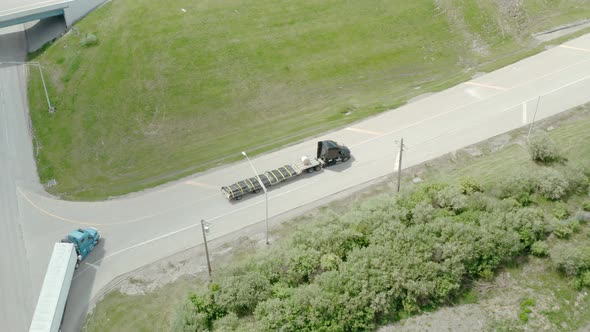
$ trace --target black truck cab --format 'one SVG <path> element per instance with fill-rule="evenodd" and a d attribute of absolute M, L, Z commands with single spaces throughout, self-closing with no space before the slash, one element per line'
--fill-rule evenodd
<path fill-rule="evenodd" d="M 323 141 L 319 141 L 317 149 L 317 158 L 323 160 L 327 164 L 334 164 L 339 161 L 345 162 L 349 159 L 351 155 L 350 151 L 346 146 L 340 145 L 336 142 L 331 140 L 327 140 Z"/>

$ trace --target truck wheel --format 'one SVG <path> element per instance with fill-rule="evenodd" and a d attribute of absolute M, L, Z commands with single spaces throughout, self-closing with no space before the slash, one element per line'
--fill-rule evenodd
<path fill-rule="evenodd" d="M 256 194 L 260 192 L 260 189 L 257 189 L 252 192 Z"/>
<path fill-rule="evenodd" d="M 241 200 L 242 198 L 242 196 L 237 196 L 236 195 L 235 200 Z"/>
<path fill-rule="evenodd" d="M 307 173 L 313 173 L 314 169 L 315 168 L 309 168 L 305 171 L 307 171 Z"/>
<path fill-rule="evenodd" d="M 321 170 L 321 166 L 319 165 L 318 165 L 314 167 L 314 170 L 317 171 Z"/>
<path fill-rule="evenodd" d="M 344 157 L 343 159 L 342 157 L 342 162 L 345 162 L 349 160 L 351 158 L 349 157 Z"/>

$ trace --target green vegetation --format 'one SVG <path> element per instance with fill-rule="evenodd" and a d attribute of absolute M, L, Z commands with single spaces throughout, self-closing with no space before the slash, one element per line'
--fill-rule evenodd
<path fill-rule="evenodd" d="M 118 331 L 143 331 L 147 332 L 156 331 L 164 331 L 169 330 L 171 323 L 175 319 L 176 313 L 180 308 L 188 290 L 195 288 L 193 278 L 180 278 L 174 282 L 163 286 L 147 294 L 131 295 L 126 295 L 116 291 L 108 294 L 101 300 L 100 304 L 96 307 L 84 326 L 84 331 L 99 331 L 103 332 Z M 136 283 L 140 285 L 144 282 L 131 280 L 130 283 Z"/>
<path fill-rule="evenodd" d="M 481 158 L 466 158 L 425 173 L 426 182 L 408 189 L 398 196 L 385 192 L 353 204 L 325 209 L 304 225 L 287 231 L 288 236 L 268 249 L 251 256 L 241 257 L 230 266 L 216 269 L 211 287 L 200 287 L 188 297 L 171 326 L 176 330 L 275 330 L 281 327 L 287 330 L 365 330 L 448 304 L 476 302 L 478 298 L 469 287 L 477 280 L 491 280 L 499 269 L 508 269 L 535 291 L 535 303 L 524 300 L 514 318 L 530 325 L 532 316 L 542 315 L 561 330 L 563 321 L 572 329 L 587 324 L 590 315 L 573 313 L 588 309 L 586 298 L 576 300 L 581 306 L 574 306 L 572 299 L 579 295 L 577 290 L 588 286 L 590 279 L 590 228 L 578 216 L 588 196 L 588 170 L 577 166 L 590 164 L 590 151 L 587 143 L 590 138 L 590 115 L 585 108 L 572 112 L 572 120 L 552 131 L 549 137 L 568 148 L 561 152 L 568 160 L 567 164 L 539 165 L 526 156 L 526 147 L 516 144 Z M 566 178 L 564 192 L 557 201 L 547 197 L 539 183 L 544 182 L 547 168 Z M 528 258 L 534 268 L 543 272 L 526 272 L 518 262 Z M 575 218 L 555 219 L 556 210 L 561 216 L 565 207 Z M 547 307 L 545 297 L 560 305 Z M 522 200 L 522 193 L 514 188 L 526 191 L 529 198 Z M 497 181 L 503 176 L 511 173 L 505 180 Z"/>
<path fill-rule="evenodd" d="M 29 87 L 30 110 L 38 145 L 37 163 L 41 181 L 56 179 L 58 184 L 48 190 L 66 199 L 99 199 L 142 189 L 241 158 L 238 151 L 248 150 L 254 155 L 398 106 L 417 94 L 439 90 L 465 80 L 477 71 L 494 69 L 539 51 L 541 47 L 531 39 L 530 33 L 590 16 L 590 8 L 572 0 L 527 0 L 511 6 L 501 1 L 418 0 L 393 3 L 379 0 L 359 1 L 245 1 L 225 0 L 210 2 L 111 1 L 90 15 L 56 43 L 30 56 L 43 64 L 56 114 L 47 113 L 40 80 L 33 70 Z"/>
<path fill-rule="evenodd" d="M 535 300 L 530 298 L 522 301 L 520 305 L 520 309 L 519 318 L 523 323 L 527 323 L 529 319 L 529 314 L 533 311 L 529 308 L 535 306 Z"/>

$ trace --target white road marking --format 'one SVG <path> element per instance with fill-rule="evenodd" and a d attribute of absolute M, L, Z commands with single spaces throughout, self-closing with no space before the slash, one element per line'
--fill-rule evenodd
<path fill-rule="evenodd" d="M 576 50 L 585 52 L 589 52 L 590 54 L 590 49 L 581 48 L 572 46 L 564 45 L 559 45 L 559 47 L 563 48 Z"/>
<path fill-rule="evenodd" d="M 218 194 L 210 195 L 198 200 L 192 201 L 188 203 L 181 205 L 162 210 L 157 213 L 141 216 L 133 219 L 125 220 L 120 221 L 111 223 L 103 223 L 103 224 L 94 222 L 84 221 L 63 217 L 48 211 L 41 207 L 37 205 L 23 192 L 21 188 L 17 186 L 17 190 L 24 199 L 32 206 L 42 213 L 55 218 L 69 223 L 82 225 L 95 226 L 100 226 L 102 227 L 119 225 L 132 223 L 151 218 L 166 214 L 171 211 L 186 207 L 194 204 L 211 198 L 220 195 Z"/>
<path fill-rule="evenodd" d="M 54 218 L 70 223 L 77 224 L 92 226 L 100 226 L 100 224 L 93 223 L 84 221 L 75 220 L 63 217 L 60 216 L 52 213 L 42 208 L 37 205 L 30 199 L 27 196 L 21 189 L 21 188 L 17 186 L 16 188 L 17 190 L 24 199 L 32 206 L 43 213 Z"/>
<path fill-rule="evenodd" d="M 358 128 L 351 127 L 347 127 L 346 130 L 357 132 L 364 133 L 377 136 L 381 136 L 384 134 L 381 132 L 372 131 Z"/>
<path fill-rule="evenodd" d="M 502 91 L 506 91 L 509 89 L 493 85 L 481 83 L 473 82 L 474 81 L 471 81 L 463 83 L 467 85 L 472 85 L 482 87 L 498 90 Z"/>
<path fill-rule="evenodd" d="M 133 249 L 156 241 L 176 234 L 196 227 L 200 226 L 200 223 L 196 223 L 159 236 L 136 244 L 126 248 L 117 251 L 102 258 L 92 262 L 85 262 L 89 265 L 96 266 L 92 264 L 97 264 L 107 259 Z M 207 221 L 210 222 L 238 212 L 256 205 L 263 204 L 265 200 L 259 200 L 261 201 L 244 206 L 232 211 L 210 218 L 203 218 Z M 273 196 L 269 196 L 269 200 L 282 196 L 316 183 L 317 182 L 313 181 L 303 185 L 281 193 Z M 85 271 L 89 268 L 84 268 L 73 278 L 75 279 Z"/>

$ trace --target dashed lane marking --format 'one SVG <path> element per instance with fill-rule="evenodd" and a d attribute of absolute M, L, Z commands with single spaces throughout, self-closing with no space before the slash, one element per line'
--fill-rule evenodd
<path fill-rule="evenodd" d="M 381 136 L 384 134 L 381 132 L 372 131 L 358 128 L 351 127 L 347 127 L 349 128 L 344 128 L 347 130 L 357 132 L 364 133 L 377 136 Z"/>
<path fill-rule="evenodd" d="M 572 46 L 564 45 L 560 45 L 559 47 L 563 48 L 576 50 L 585 52 L 589 52 L 590 54 L 590 49 L 576 47 Z"/>
<path fill-rule="evenodd" d="M 190 185 L 200 187 L 212 189 L 219 189 L 218 187 L 213 185 L 204 183 L 191 180 L 189 180 L 184 182 L 184 183 Z"/>
<path fill-rule="evenodd" d="M 469 81 L 471 82 L 465 82 L 466 85 L 470 85 L 482 87 L 498 90 L 502 91 L 506 91 L 509 89 L 498 86 L 487 84 L 475 82 Z"/>

